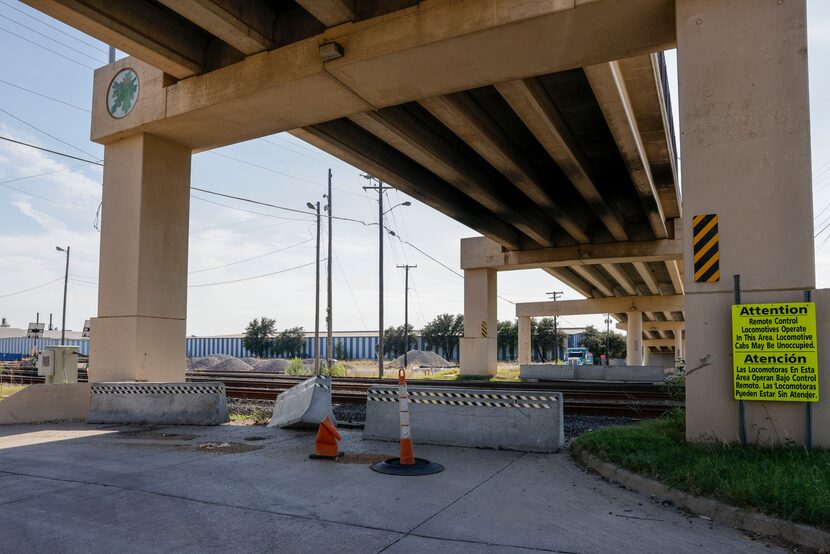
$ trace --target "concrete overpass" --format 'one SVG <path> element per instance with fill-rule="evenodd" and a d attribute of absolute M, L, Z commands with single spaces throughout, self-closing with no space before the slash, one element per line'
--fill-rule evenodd
<path fill-rule="evenodd" d="M 636 312 L 656 326 L 643 337 L 657 341 L 673 339 L 678 329 L 661 324 L 685 319 L 689 366 L 696 369 L 688 384 L 689 438 L 734 437 L 735 413 L 728 376 L 731 357 L 728 318 L 731 279 L 697 282 L 692 277 L 691 215 L 719 214 L 721 271 L 724 276 L 741 273 L 751 301 L 786 299 L 814 286 L 805 20 L 804 0 L 737 0 L 726 4 L 704 0 L 425 0 L 299 0 L 295 2 L 220 0 L 135 0 L 119 4 L 98 0 L 24 0 L 31 5 L 132 55 L 95 72 L 92 139 L 105 145 L 104 200 L 98 318 L 93 321 L 92 376 L 100 380 L 182 379 L 185 323 L 189 168 L 191 153 L 285 130 L 375 175 L 481 233 L 485 238 L 463 244 L 466 326 L 461 348 L 465 372 L 493 372 L 496 339 L 480 329 L 495 328 L 497 271 L 539 266 L 592 299 L 685 295 L 683 308 Z M 678 47 L 684 198 L 681 205 L 661 51 Z M 770 412 L 790 429 L 799 428 L 790 406 L 751 406 L 746 414 L 759 442 L 783 440 L 764 426 Z M 130 111 L 111 115 L 107 99 L 111 82 L 129 67 L 141 83 Z M 830 417 L 826 404 L 817 407 L 818 417 Z"/>

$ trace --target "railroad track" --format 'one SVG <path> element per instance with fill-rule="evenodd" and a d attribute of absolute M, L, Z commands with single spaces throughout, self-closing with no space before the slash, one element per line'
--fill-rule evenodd
<path fill-rule="evenodd" d="M 665 386 L 646 383 L 616 383 L 569 381 L 551 381 L 532 383 L 521 382 L 413 380 L 409 382 L 426 387 L 477 387 L 508 391 L 562 392 L 564 400 L 564 412 L 569 415 L 590 415 L 644 417 L 657 417 L 676 407 L 682 407 L 684 403 L 673 398 Z M 262 372 L 221 372 L 209 371 L 188 371 L 185 378 L 192 382 L 220 382 L 225 383 L 228 397 L 257 400 L 274 400 L 281 393 L 302 381 L 306 377 Z M 333 378 L 332 399 L 334 403 L 366 404 L 369 387 L 380 385 L 394 386 L 398 383 L 396 379 Z M 21 384 L 43 383 L 43 378 L 37 376 L 35 368 L 20 366 L 0 366 L 0 381 Z M 87 381 L 86 371 L 80 370 L 79 381 Z"/>

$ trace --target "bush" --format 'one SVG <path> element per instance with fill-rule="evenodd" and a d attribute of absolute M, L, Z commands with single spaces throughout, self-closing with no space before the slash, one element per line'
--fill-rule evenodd
<path fill-rule="evenodd" d="M 291 360 L 286 368 L 286 373 L 289 375 L 306 375 L 307 371 L 301 359 L 296 357 Z"/>
<path fill-rule="evenodd" d="M 329 368 L 324 365 L 321 368 L 321 375 L 327 375 L 333 377 L 346 377 L 346 369 L 344 365 L 340 362 L 336 362 L 332 364 L 331 368 Z"/>

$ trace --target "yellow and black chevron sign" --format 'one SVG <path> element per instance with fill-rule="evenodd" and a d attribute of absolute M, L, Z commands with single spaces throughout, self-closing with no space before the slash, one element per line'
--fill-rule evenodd
<path fill-rule="evenodd" d="M 487 333 L 487 325 L 486 321 L 482 321 L 481 324 L 481 336 L 485 338 L 488 336 Z"/>
<path fill-rule="evenodd" d="M 694 215 L 693 223 L 694 282 L 716 282 L 720 280 L 718 218 L 717 214 Z"/>

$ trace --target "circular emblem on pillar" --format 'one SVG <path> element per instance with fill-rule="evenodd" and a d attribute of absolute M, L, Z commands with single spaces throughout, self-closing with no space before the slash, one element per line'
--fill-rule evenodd
<path fill-rule="evenodd" d="M 107 107 L 111 116 L 118 119 L 122 118 L 129 114 L 135 105 L 137 101 L 139 93 L 139 81 L 138 76 L 132 68 L 125 68 L 116 74 L 109 86 L 107 97 Z"/>

